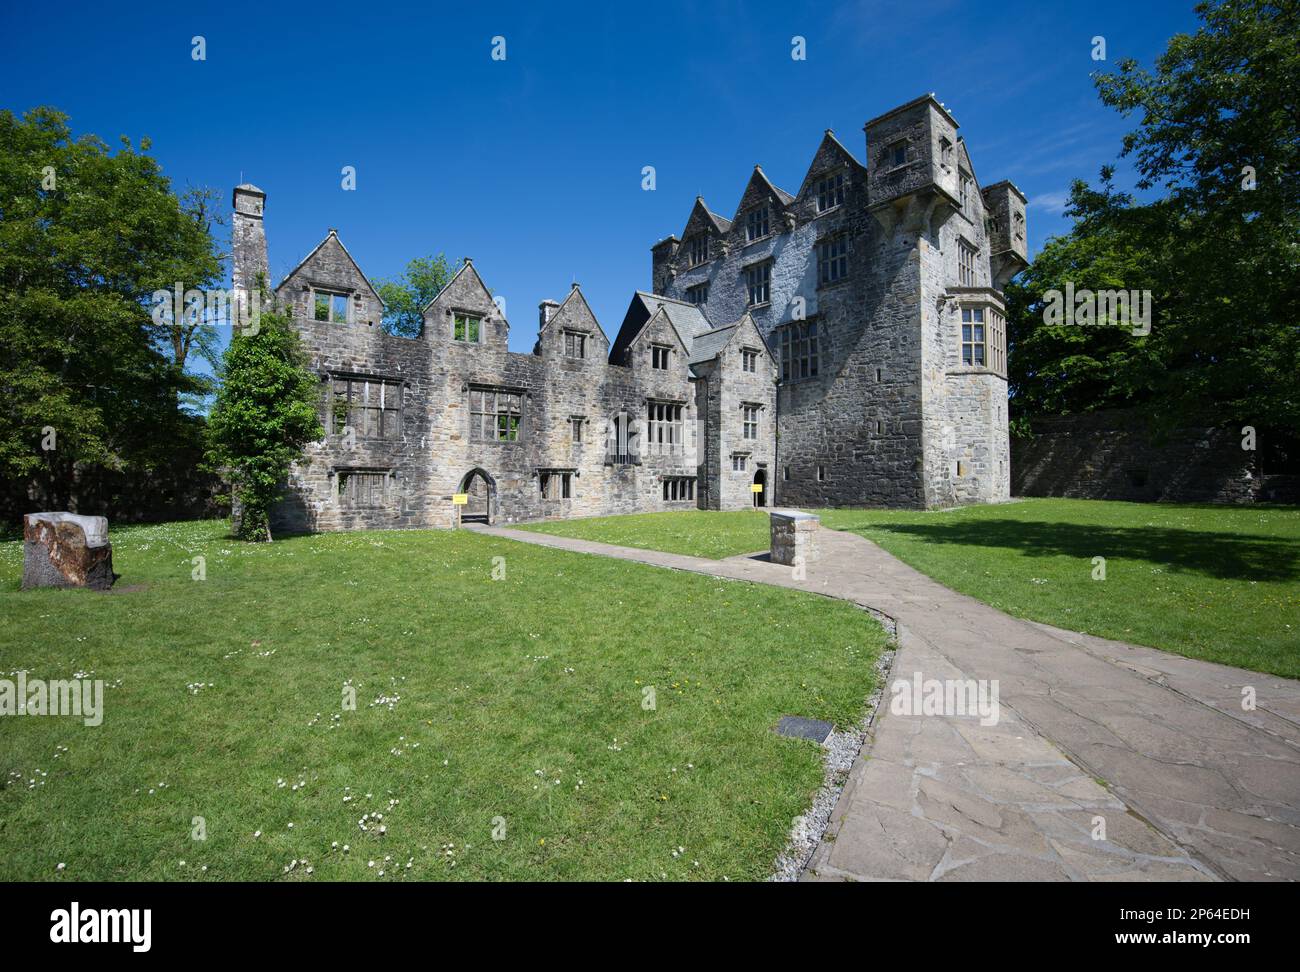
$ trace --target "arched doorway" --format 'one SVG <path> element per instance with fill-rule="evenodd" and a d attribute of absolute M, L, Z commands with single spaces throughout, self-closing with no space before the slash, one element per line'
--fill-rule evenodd
<path fill-rule="evenodd" d="M 753 502 L 755 507 L 765 507 L 767 504 L 767 483 L 766 470 L 762 469 L 758 469 L 755 474 L 753 481 L 754 485 L 762 487 L 761 491 L 753 491 Z"/>
<path fill-rule="evenodd" d="M 497 497 L 495 480 L 482 468 L 475 468 L 464 476 L 457 491 L 467 495 L 467 503 L 461 507 L 460 522 L 476 522 L 490 525 L 495 520 L 497 513 Z"/>

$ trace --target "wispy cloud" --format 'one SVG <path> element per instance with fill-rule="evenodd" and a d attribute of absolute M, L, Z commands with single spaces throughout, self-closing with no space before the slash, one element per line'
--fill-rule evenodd
<path fill-rule="evenodd" d="M 1065 191 L 1041 193 L 1029 200 L 1027 206 L 1031 209 L 1040 209 L 1049 214 L 1061 214 L 1069 201 L 1069 193 Z"/>

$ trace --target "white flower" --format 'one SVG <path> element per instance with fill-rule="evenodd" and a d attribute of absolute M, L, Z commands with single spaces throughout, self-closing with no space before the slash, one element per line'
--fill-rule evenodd
<path fill-rule="evenodd" d="M 61 871 L 65 870 L 66 864 L 60 861 L 57 865 L 56 870 Z"/>

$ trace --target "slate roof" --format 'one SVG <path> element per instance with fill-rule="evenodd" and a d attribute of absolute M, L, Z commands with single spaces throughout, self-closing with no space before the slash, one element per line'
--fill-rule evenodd
<path fill-rule="evenodd" d="M 707 361 L 717 356 L 720 351 L 725 347 L 734 335 L 739 323 L 733 324 L 707 331 L 696 335 L 691 343 L 688 363 L 693 365 Z"/>

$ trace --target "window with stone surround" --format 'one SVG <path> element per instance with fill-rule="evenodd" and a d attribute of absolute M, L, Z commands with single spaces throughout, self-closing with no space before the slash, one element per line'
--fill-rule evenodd
<path fill-rule="evenodd" d="M 732 466 L 733 472 L 746 472 L 748 468 L 748 464 L 749 454 L 736 453 L 732 455 Z"/>
<path fill-rule="evenodd" d="M 742 405 L 743 439 L 758 440 L 759 419 L 761 406 L 749 403 Z"/>
<path fill-rule="evenodd" d="M 822 213 L 844 204 L 847 184 L 846 176 L 841 172 L 821 178 L 817 183 L 817 212 Z"/>
<path fill-rule="evenodd" d="M 825 465 L 817 465 L 817 481 L 822 482 L 827 481 L 827 470 Z"/>
<path fill-rule="evenodd" d="M 583 432 L 586 418 L 581 416 L 574 416 L 570 418 L 571 430 L 571 439 L 574 444 L 581 444 L 583 441 Z"/>
<path fill-rule="evenodd" d="M 482 442 L 518 442 L 522 425 L 522 409 L 523 397 L 521 393 L 507 390 L 478 387 L 470 387 L 470 440 Z"/>
<path fill-rule="evenodd" d="M 959 194 L 961 211 L 970 220 L 974 221 L 974 201 L 975 191 L 973 177 L 968 173 L 962 170 L 959 174 Z"/>
<path fill-rule="evenodd" d="M 708 301 L 709 287 L 707 283 L 701 283 L 686 288 L 686 297 L 689 302 L 696 306 L 700 306 Z"/>
<path fill-rule="evenodd" d="M 953 143 L 946 137 L 939 138 L 940 154 L 940 160 L 942 164 L 946 166 L 951 164 L 953 153 Z"/>
<path fill-rule="evenodd" d="M 574 470 L 563 470 L 543 469 L 538 472 L 540 495 L 543 500 L 552 501 L 573 498 L 572 482 L 574 474 Z"/>
<path fill-rule="evenodd" d="M 687 257 L 687 268 L 694 268 L 709 261 L 709 238 L 707 233 L 700 233 L 689 238 L 686 245 Z"/>
<path fill-rule="evenodd" d="M 749 307 L 767 305 L 770 301 L 771 261 L 765 261 L 745 268 L 745 272 Z"/>
<path fill-rule="evenodd" d="M 313 309 L 313 319 L 317 321 L 336 323 L 346 323 L 350 322 L 351 295 L 345 292 L 330 291 L 312 288 L 311 297 Z"/>
<path fill-rule="evenodd" d="M 770 231 L 769 216 L 769 210 L 767 206 L 762 206 L 750 210 L 746 215 L 746 242 L 751 242 L 768 236 Z"/>
<path fill-rule="evenodd" d="M 782 381 L 789 382 L 818 376 L 819 370 L 819 339 L 817 321 L 797 321 L 786 325 L 780 329 L 780 344 L 782 375 Z"/>
<path fill-rule="evenodd" d="M 337 495 L 341 506 L 348 509 L 380 508 L 388 505 L 388 485 L 390 477 L 390 470 L 358 469 L 337 470 Z"/>
<path fill-rule="evenodd" d="M 659 370 L 668 370 L 670 365 L 670 360 L 672 349 L 669 345 L 651 345 L 651 359 L 652 368 Z"/>
<path fill-rule="evenodd" d="M 741 351 L 742 372 L 756 373 L 758 369 L 759 351 L 746 348 Z"/>
<path fill-rule="evenodd" d="M 828 285 L 844 279 L 848 276 L 848 236 L 841 235 L 818 243 L 817 250 L 818 275 L 819 285 Z"/>
<path fill-rule="evenodd" d="M 585 358 L 586 342 L 586 336 L 583 332 L 565 330 L 563 334 L 564 352 L 565 357 L 580 359 Z"/>
<path fill-rule="evenodd" d="M 976 285 L 975 266 L 977 251 L 964 240 L 958 240 L 958 255 L 959 285 L 965 287 L 972 287 Z"/>
<path fill-rule="evenodd" d="M 662 482 L 662 500 L 671 502 L 680 501 L 689 501 L 694 499 L 695 487 L 695 479 L 691 477 L 665 477 Z"/>
<path fill-rule="evenodd" d="M 403 384 L 399 381 L 366 376 L 335 375 L 328 382 L 328 400 L 324 425 L 331 434 L 342 435 L 350 428 L 357 437 L 396 440 L 402 437 Z"/>
<path fill-rule="evenodd" d="M 675 454 L 681 452 L 684 445 L 682 416 L 683 406 L 678 403 L 654 401 L 648 401 L 647 452 L 658 454 Z"/>
<path fill-rule="evenodd" d="M 907 139 L 903 138 L 890 143 L 887 149 L 887 155 L 888 165 L 892 168 L 900 167 L 906 164 L 907 160 Z"/>
<path fill-rule="evenodd" d="M 455 341 L 474 343 L 479 343 L 481 339 L 481 317 L 457 312 L 453 314 L 453 321 L 452 336 Z"/>
<path fill-rule="evenodd" d="M 963 365 L 979 367 L 985 366 L 987 357 L 985 307 L 964 307 L 961 312 L 962 360 Z"/>

